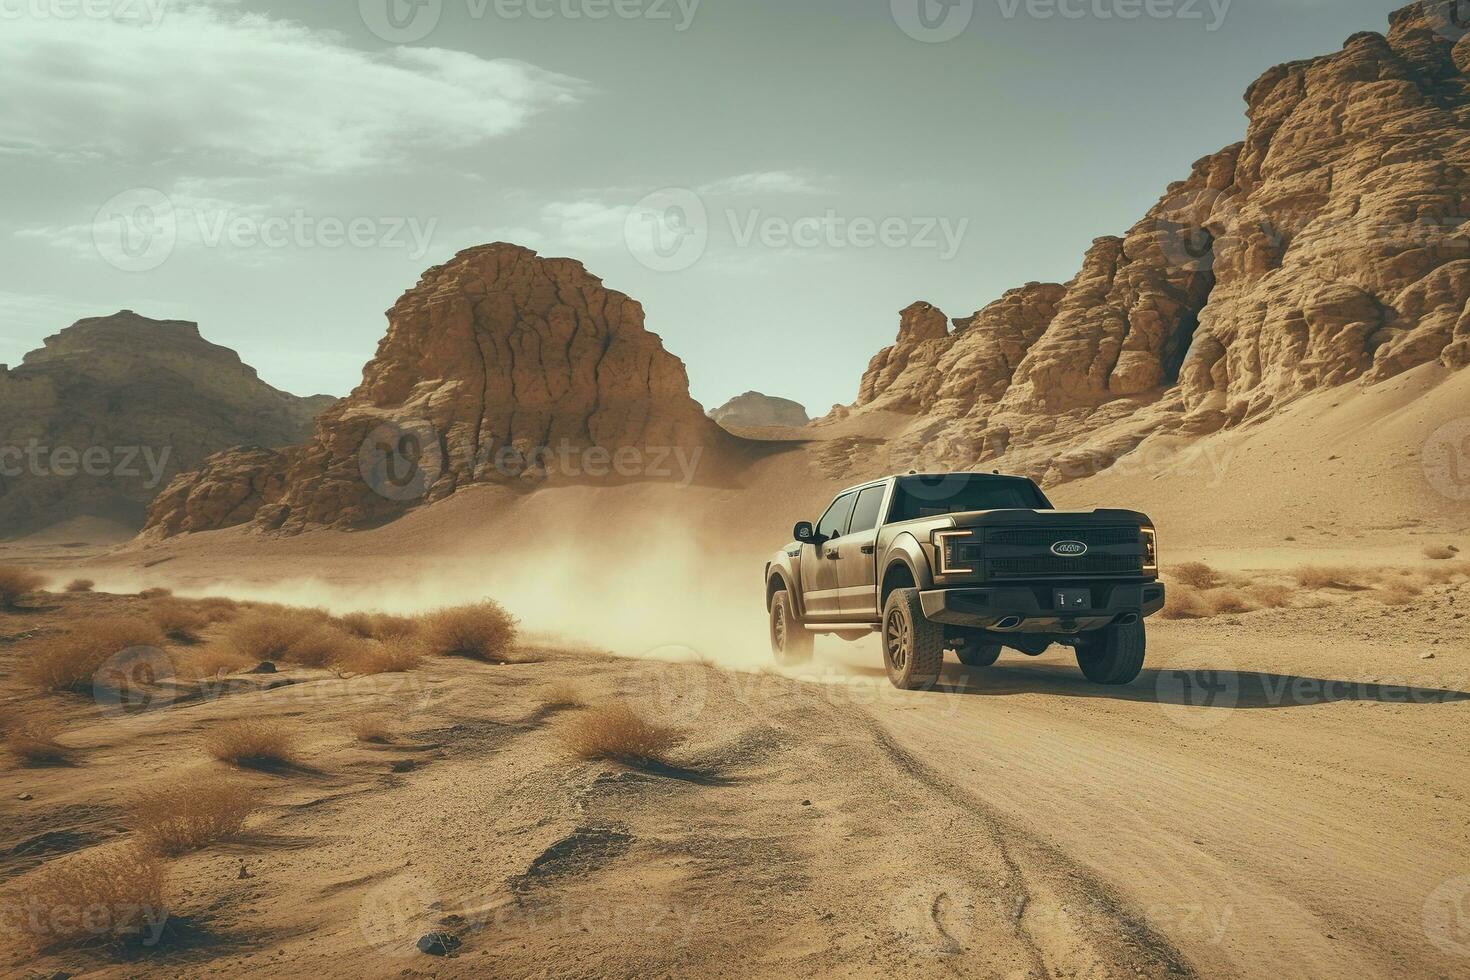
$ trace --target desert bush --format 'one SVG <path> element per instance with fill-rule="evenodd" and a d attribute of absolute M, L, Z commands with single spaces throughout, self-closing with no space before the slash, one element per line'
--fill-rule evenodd
<path fill-rule="evenodd" d="M 0 608 L 15 609 L 20 601 L 43 588 L 48 581 L 45 577 L 29 570 L 15 566 L 0 566 Z"/>
<path fill-rule="evenodd" d="M 1433 560 L 1447 560 L 1452 559 L 1458 554 L 1459 549 L 1453 546 L 1435 545 L 1426 545 L 1422 551 L 1424 557 Z"/>
<path fill-rule="evenodd" d="M 128 805 L 128 824 L 148 851 L 162 855 L 173 856 L 199 849 L 213 842 L 228 839 L 238 834 L 249 816 L 258 806 L 258 793 L 250 786 L 236 780 L 208 778 L 203 780 L 192 780 L 163 788 L 147 790 L 138 794 Z"/>
<path fill-rule="evenodd" d="M 85 593 L 90 592 L 95 588 L 95 583 L 92 579 L 78 578 L 69 582 L 65 587 L 65 591 L 69 593 Z"/>
<path fill-rule="evenodd" d="M 1470 561 L 1461 559 L 1453 561 L 1443 561 L 1422 569 L 1421 574 L 1426 582 L 1434 584 L 1443 584 L 1463 578 L 1470 578 Z"/>
<path fill-rule="evenodd" d="M 385 715 L 378 713 L 367 713 L 353 718 L 349 723 L 349 727 L 354 737 L 359 741 L 368 743 L 385 744 L 393 741 L 394 729 Z"/>
<path fill-rule="evenodd" d="M 225 597 L 207 597 L 193 600 L 194 609 L 211 624 L 222 622 L 233 618 L 239 612 L 239 605 L 235 600 Z"/>
<path fill-rule="evenodd" d="M 370 675 L 411 671 L 422 665 L 424 654 L 419 644 L 413 640 L 400 637 L 378 642 L 360 640 L 350 645 L 336 665 L 350 674 Z"/>
<path fill-rule="evenodd" d="M 1161 618 L 1168 620 L 1198 619 L 1207 617 L 1210 613 L 1209 608 L 1199 592 L 1187 586 L 1180 585 L 1167 590 L 1165 605 L 1159 614 Z"/>
<path fill-rule="evenodd" d="M 491 663 L 509 662 L 510 651 L 518 632 L 518 621 L 495 601 L 485 600 L 476 604 L 440 610 L 429 614 L 424 618 L 421 629 L 425 653 L 432 655 L 465 657 Z"/>
<path fill-rule="evenodd" d="M 355 654 L 354 648 L 363 641 L 332 625 L 329 617 L 319 611 L 279 607 L 254 610 L 236 619 L 227 629 L 223 645 L 246 659 L 257 661 L 288 662 L 310 667 L 323 667 L 343 662 Z"/>
<path fill-rule="evenodd" d="M 168 917 L 165 864 L 157 857 L 138 848 L 129 846 L 57 859 L 21 882 L 5 901 L 6 916 L 12 928 L 32 941 L 41 950 L 109 943 L 131 944 L 156 942 Z"/>
<path fill-rule="evenodd" d="M 1367 587 L 1368 580 L 1376 578 L 1376 574 L 1368 570 L 1344 566 L 1322 565 L 1308 565 L 1296 568 L 1292 573 L 1299 585 L 1310 590 L 1329 589 L 1360 590 Z"/>
<path fill-rule="evenodd" d="M 1204 590 L 1213 588 L 1221 583 L 1221 579 L 1218 573 L 1204 562 L 1194 561 L 1180 564 L 1169 569 L 1169 574 L 1179 582 L 1193 589 Z"/>
<path fill-rule="evenodd" d="M 584 710 L 571 719 L 563 731 L 564 740 L 574 754 L 586 760 L 607 759 L 634 765 L 668 764 L 668 753 L 683 741 L 685 736 L 675 728 L 647 720 L 626 703 L 614 703 Z"/>
<path fill-rule="evenodd" d="M 586 698 L 580 688 L 567 681 L 558 681 L 548 688 L 543 698 L 543 703 L 549 708 L 580 708 L 586 705 Z"/>
<path fill-rule="evenodd" d="M 1220 587 L 1208 591 L 1202 597 L 1210 616 L 1246 613 L 1253 611 L 1257 608 L 1244 593 L 1234 587 Z"/>
<path fill-rule="evenodd" d="M 1248 593 L 1252 599 L 1262 607 L 1271 609 L 1291 607 L 1295 589 L 1287 585 L 1279 583 L 1254 583 L 1248 589 Z"/>
<path fill-rule="evenodd" d="M 215 678 L 235 673 L 253 666 L 257 663 L 244 657 L 232 649 L 216 644 L 189 651 L 180 655 L 179 660 L 184 670 L 192 677 L 199 679 Z"/>
<path fill-rule="evenodd" d="M 1423 592 L 1423 587 L 1412 580 L 1400 580 L 1385 584 L 1374 593 L 1374 598 L 1386 605 L 1404 605 L 1410 603 Z"/>
<path fill-rule="evenodd" d="M 95 676 L 108 659 L 122 651 L 134 647 L 156 647 L 163 643 L 163 633 L 154 622 L 139 617 L 122 615 L 104 617 L 84 622 L 71 631 L 42 637 L 30 643 L 21 667 L 22 678 L 31 685 L 44 690 L 86 692 L 91 690 Z"/>
<path fill-rule="evenodd" d="M 339 622 L 343 628 L 354 635 L 369 639 L 384 640 L 411 636 L 417 632 L 419 623 L 411 617 L 380 613 L 354 612 L 342 617 Z"/>
<path fill-rule="evenodd" d="M 170 597 L 174 594 L 171 589 L 160 587 L 153 587 L 139 591 L 138 596 L 144 599 L 154 599 Z"/>
<path fill-rule="evenodd" d="M 32 714 L 23 716 L 10 723 L 5 734 L 5 746 L 21 764 L 29 766 L 61 765 L 70 762 L 72 751 L 57 741 L 63 727 L 55 717 L 43 714 Z"/>
<path fill-rule="evenodd" d="M 172 598 L 165 598 L 152 602 L 147 612 L 168 638 L 182 644 L 195 644 L 201 641 L 203 632 L 209 624 L 208 617 L 185 601 Z"/>
<path fill-rule="evenodd" d="M 204 744 L 206 752 L 216 759 L 239 767 L 268 769 L 293 765 L 297 763 L 296 732 L 277 719 L 240 719 L 218 724 L 205 736 Z"/>

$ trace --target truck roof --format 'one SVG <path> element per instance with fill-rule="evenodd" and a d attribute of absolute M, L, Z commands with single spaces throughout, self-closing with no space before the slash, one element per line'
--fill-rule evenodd
<path fill-rule="evenodd" d="M 914 479 L 943 479 L 959 476 L 1014 480 L 1022 480 L 1034 483 L 1029 477 L 993 472 L 967 471 L 953 471 L 949 472 L 930 472 L 926 473 L 910 472 L 871 479 L 836 492 L 837 496 L 890 481 L 909 478 Z"/>

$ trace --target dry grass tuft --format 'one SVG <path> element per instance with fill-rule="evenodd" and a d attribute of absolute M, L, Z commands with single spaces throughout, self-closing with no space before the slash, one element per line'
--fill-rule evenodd
<path fill-rule="evenodd" d="M 585 760 L 607 759 L 639 766 L 669 764 L 668 753 L 686 738 L 678 729 L 647 720 L 625 703 L 615 703 L 589 709 L 577 714 L 563 730 L 564 741 L 574 754 Z"/>
<path fill-rule="evenodd" d="M 165 598 L 151 602 L 148 613 L 168 638 L 179 643 L 191 645 L 201 642 L 203 632 L 209 624 L 210 620 L 204 613 L 182 600 L 171 598 Z"/>
<path fill-rule="evenodd" d="M 294 663 L 310 667 L 323 667 L 344 662 L 356 654 L 355 648 L 364 642 L 331 624 L 330 617 L 320 611 L 277 607 L 253 610 L 230 624 L 224 638 L 224 646 L 248 660 Z"/>
<path fill-rule="evenodd" d="M 69 593 L 84 593 L 91 592 L 95 586 L 94 580 L 83 578 L 77 578 L 68 583 L 65 587 L 65 591 Z"/>
<path fill-rule="evenodd" d="M 259 806 L 259 794 L 253 787 L 235 780 L 211 778 L 200 781 L 192 781 L 165 788 L 145 791 L 137 795 L 128 807 L 129 825 L 149 852 L 167 856 L 174 856 L 196 850 L 217 841 L 230 839 L 240 833 L 246 820 Z"/>
<path fill-rule="evenodd" d="M 153 621 L 134 616 L 108 616 L 85 622 L 69 632 L 42 637 L 29 645 L 29 655 L 21 664 L 21 674 L 27 683 L 42 690 L 85 692 L 91 690 L 97 671 L 113 656 L 124 650 L 135 647 L 156 647 L 163 643 L 163 633 Z"/>
<path fill-rule="evenodd" d="M 1423 548 L 1423 556 L 1431 560 L 1448 560 L 1452 559 L 1458 555 L 1459 550 L 1456 546 L 1433 545 L 1428 545 Z"/>
<path fill-rule="evenodd" d="M 1296 590 L 1287 585 L 1279 583 L 1256 583 L 1248 587 L 1248 593 L 1252 600 L 1262 608 L 1273 609 L 1291 607 Z"/>
<path fill-rule="evenodd" d="M 29 570 L 15 566 L 0 566 L 0 608 L 16 609 L 20 601 L 44 588 L 48 581 L 45 577 Z"/>
<path fill-rule="evenodd" d="M 22 882 L 6 902 L 5 919 L 41 950 L 104 944 L 156 944 L 168 917 L 165 865 L 160 858 L 135 847 L 122 847 L 55 860 Z"/>
<path fill-rule="evenodd" d="M 419 623 L 411 617 L 379 613 L 354 612 L 340 618 L 341 627 L 360 638 L 384 640 L 408 637 L 413 635 L 418 631 Z"/>
<path fill-rule="evenodd" d="M 1208 606 L 1197 591 L 1181 585 L 1167 590 L 1165 605 L 1159 616 L 1167 620 L 1180 620 L 1205 618 L 1210 614 Z"/>
<path fill-rule="evenodd" d="M 558 681 L 548 688 L 543 698 L 545 706 L 551 708 L 578 708 L 585 707 L 587 703 L 586 697 L 579 687 L 567 681 Z"/>
<path fill-rule="evenodd" d="M 349 724 L 351 732 L 358 741 L 376 744 L 390 744 L 396 734 L 394 728 L 386 716 L 379 713 L 368 713 L 353 718 Z"/>
<path fill-rule="evenodd" d="M 510 663 L 510 651 L 518 632 L 518 621 L 494 600 L 486 600 L 476 604 L 441 610 L 427 615 L 423 620 L 422 633 L 425 651 L 431 655 L 465 657 L 490 663 Z"/>
<path fill-rule="evenodd" d="M 62 725 L 56 718 L 45 714 L 33 714 L 20 717 L 11 724 L 5 735 L 5 746 L 21 764 L 32 767 L 64 765 L 70 762 L 73 754 L 71 749 L 59 743 L 58 738 L 62 730 Z"/>
<path fill-rule="evenodd" d="M 1395 582 L 1389 582 L 1375 592 L 1374 598 L 1386 605 L 1407 605 L 1424 592 L 1423 586 L 1412 580 L 1403 580 Z"/>
<path fill-rule="evenodd" d="M 139 597 L 145 599 L 154 599 L 170 597 L 174 594 L 171 589 L 160 587 L 154 587 L 142 590 L 138 594 Z"/>
<path fill-rule="evenodd" d="M 210 645 L 181 655 L 182 668 L 192 677 L 198 679 L 210 679 L 236 673 L 256 665 L 256 662 L 242 656 L 233 650 L 219 645 Z"/>
<path fill-rule="evenodd" d="M 349 673 L 360 675 L 371 675 L 412 671 L 421 666 L 425 656 L 419 644 L 413 640 L 399 637 L 377 643 L 360 640 L 353 644 L 344 657 L 336 662 L 337 666 Z"/>
<path fill-rule="evenodd" d="M 1312 590 L 1333 589 L 1355 591 L 1368 588 L 1368 579 L 1377 577 L 1364 570 L 1348 566 L 1308 565 L 1299 567 L 1292 573 L 1301 587 Z"/>
<path fill-rule="evenodd" d="M 298 760 L 296 749 L 297 734 L 277 719 L 240 719 L 219 724 L 205 736 L 204 746 L 208 754 L 220 761 L 243 768 L 274 769 L 295 765 Z"/>
<path fill-rule="evenodd" d="M 1211 616 L 1247 613 L 1253 611 L 1257 608 L 1241 590 L 1231 587 L 1222 587 L 1208 590 L 1203 597 Z"/>
<path fill-rule="evenodd" d="M 1199 590 L 1208 590 L 1221 584 L 1221 577 L 1216 571 L 1203 562 L 1195 561 L 1180 564 L 1169 569 L 1170 575 L 1185 586 Z"/>

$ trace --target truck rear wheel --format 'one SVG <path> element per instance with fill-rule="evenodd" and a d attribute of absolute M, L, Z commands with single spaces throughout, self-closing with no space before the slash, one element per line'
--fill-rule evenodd
<path fill-rule="evenodd" d="M 1105 685 L 1125 685 L 1135 680 L 1140 675 L 1146 652 L 1146 631 L 1142 620 L 1131 624 L 1110 626 L 1101 631 L 1093 638 L 1079 644 L 1076 649 L 1078 663 L 1085 677 L 1092 682 Z"/>
<path fill-rule="evenodd" d="M 792 609 L 788 592 L 781 589 L 773 594 L 770 609 L 770 641 L 773 654 L 778 666 L 797 666 L 809 662 L 812 658 L 814 639 L 812 634 L 804 628 Z"/>
<path fill-rule="evenodd" d="M 936 684 L 942 668 L 945 643 L 942 627 L 925 618 L 917 589 L 900 587 L 890 594 L 884 608 L 881 636 L 887 673 L 893 686 L 906 690 L 929 689 Z"/>

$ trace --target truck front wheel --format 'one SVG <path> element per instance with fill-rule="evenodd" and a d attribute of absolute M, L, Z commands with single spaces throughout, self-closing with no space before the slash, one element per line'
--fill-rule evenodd
<path fill-rule="evenodd" d="M 1088 680 L 1102 685 L 1125 685 L 1135 680 L 1140 675 L 1146 652 L 1146 631 L 1142 620 L 1134 623 L 1107 627 L 1077 646 L 1076 653 L 1079 666 Z"/>
<path fill-rule="evenodd" d="M 801 625 L 792 608 L 788 592 L 781 589 L 773 594 L 770 606 L 770 641 L 773 654 L 779 666 L 798 666 L 811 661 L 815 637 Z"/>
<path fill-rule="evenodd" d="M 932 688 L 938 680 L 943 663 L 945 643 L 942 627 L 925 618 L 917 589 L 900 587 L 891 593 L 884 607 L 881 635 L 887 672 L 891 683 L 896 687 L 907 690 Z"/>

